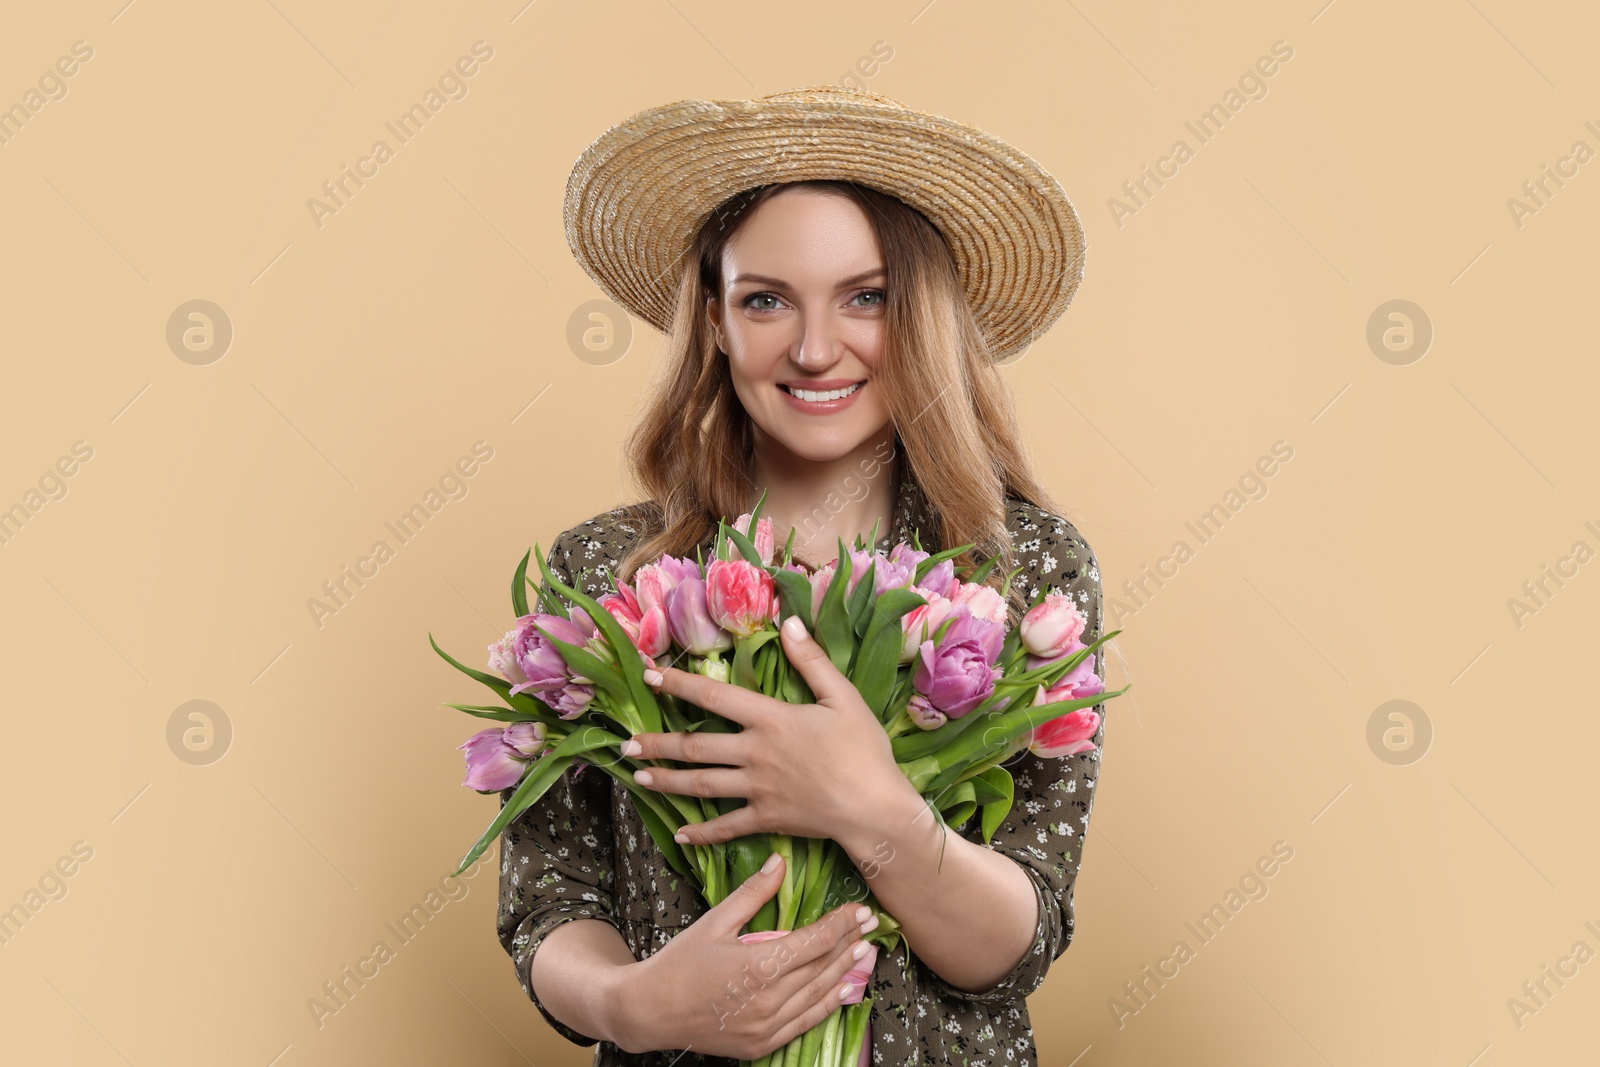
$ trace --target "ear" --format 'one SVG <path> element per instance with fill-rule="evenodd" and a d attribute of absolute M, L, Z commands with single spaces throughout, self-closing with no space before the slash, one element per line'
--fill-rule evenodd
<path fill-rule="evenodd" d="M 706 303 L 706 314 L 719 349 L 725 351 L 721 328 L 721 302 L 713 295 L 708 295 Z"/>

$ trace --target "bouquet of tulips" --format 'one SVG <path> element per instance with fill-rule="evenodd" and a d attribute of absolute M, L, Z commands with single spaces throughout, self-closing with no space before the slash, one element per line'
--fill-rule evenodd
<path fill-rule="evenodd" d="M 622 756 L 620 748 L 634 732 L 738 730 L 738 725 L 645 685 L 642 672 L 664 661 L 801 706 L 814 702 L 810 687 L 782 652 L 778 626 L 796 614 L 884 725 L 900 768 L 942 823 L 959 829 L 977 814 L 987 843 L 1012 807 L 1013 781 L 1002 764 L 1025 748 L 1044 758 L 1091 751 L 1100 717 L 1090 708 L 1126 690 L 1108 693 L 1094 672 L 1095 650 L 1120 630 L 1083 645 L 1086 620 L 1066 594 L 1042 589 L 1017 628 L 1008 633 L 1005 595 L 1015 571 L 998 593 L 983 582 L 996 559 L 958 577 L 952 560 L 970 544 L 930 555 L 915 534 L 884 555 L 857 544 L 814 573 L 792 561 L 793 531 L 777 562 L 774 528 L 758 504 L 731 526 L 720 521 L 711 562 L 664 556 L 596 600 L 559 581 L 535 545 L 537 610 L 530 610 L 526 554 L 511 582 L 517 627 L 488 648 L 490 674 L 463 665 L 430 641 L 444 660 L 497 693 L 501 705 L 447 705 L 498 723 L 466 741 L 467 786 L 487 794 L 517 788 L 461 862 L 459 875 L 577 760 L 610 775 L 629 790 L 644 825 L 670 866 L 693 883 L 708 906 L 716 905 L 776 852 L 785 858 L 784 884 L 749 923 L 744 941 L 765 940 L 802 927 L 847 900 L 860 899 L 880 918 L 868 941 L 892 951 L 901 926 L 878 906 L 847 854 L 833 841 L 760 834 L 707 845 L 681 845 L 673 836 L 684 824 L 708 820 L 744 804 L 743 798 L 695 797 L 642 788 L 632 775 L 648 761 Z M 843 1067 L 865 1060 L 871 999 L 863 995 L 874 952 L 851 974 L 855 1000 L 804 1035 L 757 1062 L 757 1067 Z"/>

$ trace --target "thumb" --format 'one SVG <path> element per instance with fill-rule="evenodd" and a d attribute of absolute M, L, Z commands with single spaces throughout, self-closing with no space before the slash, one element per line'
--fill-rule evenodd
<path fill-rule="evenodd" d="M 849 691 L 854 691 L 854 685 L 839 671 L 828 654 L 807 630 L 798 616 L 791 615 L 780 628 L 784 651 L 790 663 L 794 665 L 809 686 L 818 703 Z"/>
<path fill-rule="evenodd" d="M 772 853 L 758 871 L 752 874 L 711 910 L 717 912 L 719 920 L 734 932 L 739 931 L 781 887 L 784 876 L 783 857 L 777 853 Z"/>

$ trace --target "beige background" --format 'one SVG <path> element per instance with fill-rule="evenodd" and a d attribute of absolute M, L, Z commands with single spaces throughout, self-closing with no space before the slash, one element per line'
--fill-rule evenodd
<path fill-rule="evenodd" d="M 62 856 L 73 873 L 0 951 L 5 1060 L 45 1064 L 581 1064 L 593 1054 L 554 1037 L 521 994 L 493 931 L 493 869 L 487 866 L 337 1014 L 317 1026 L 306 1003 L 435 886 L 493 814 L 491 801 L 462 789 L 459 744 L 476 724 L 437 704 L 479 695 L 427 648 L 426 633 L 468 659 L 509 622 L 508 577 L 522 551 L 631 496 L 619 453 L 658 341 L 645 325 L 597 355 L 567 341 L 575 311 L 600 295 L 566 250 L 560 200 L 570 163 L 605 127 L 642 107 L 687 97 L 746 97 L 843 78 L 877 50 L 863 83 L 909 104 L 983 126 L 1035 155 L 1075 198 L 1091 243 L 1084 284 L 1066 318 L 1006 371 L 1046 481 L 1092 543 L 1124 626 L 1104 772 L 1077 894 L 1078 936 L 1031 1003 L 1042 1064 L 1548 1065 L 1592 1057 L 1600 964 L 1591 961 L 1519 1019 L 1507 1002 L 1576 947 L 1600 952 L 1600 868 L 1592 849 L 1596 728 L 1587 669 L 1600 599 L 1600 482 L 1592 462 L 1594 257 L 1600 163 L 1590 162 L 1519 226 L 1507 202 L 1600 127 L 1589 5 L 1431 4 L 1012 4 L 474 3 L 441 5 L 107 2 L 16 8 L 0 41 L 0 106 L 20 101 L 78 40 L 94 53 L 0 150 L 0 193 L 8 203 L 0 321 L 6 385 L 0 507 L 21 503 L 77 441 L 93 454 L 0 550 L 8 713 L 0 908 L 25 902 Z M 306 205 L 480 39 L 494 56 L 320 228 Z M 194 366 L 168 348 L 168 317 L 198 298 L 222 307 L 234 335 L 221 359 Z M 1397 298 L 1419 305 L 1435 332 L 1424 356 L 1384 362 L 1367 343 L 1369 317 Z M 493 455 L 408 545 L 385 530 L 481 440 Z M 1294 53 L 1209 144 L 1185 130 L 1279 41 Z M 214 702 L 232 728 L 205 766 L 179 760 L 167 724 L 192 699 Z M 1207 544 L 1186 530 L 1281 440 L 1294 454 Z M 1294 855 L 1208 944 L 1188 931 L 1278 841 Z M 339 611 L 315 622 L 306 603 L 383 538 L 395 553 Z M 1182 137 L 1195 155 L 1119 226 L 1109 202 Z M 1433 734 L 1396 753 L 1368 740 L 1369 719 L 1389 700 L 1413 701 Z M 1585 565 L 1519 625 L 1507 602 L 1582 541 Z M 1184 539 L 1194 551 L 1140 607 L 1119 591 Z M 1142 1007 L 1123 991 L 1183 940 L 1193 955 Z"/>

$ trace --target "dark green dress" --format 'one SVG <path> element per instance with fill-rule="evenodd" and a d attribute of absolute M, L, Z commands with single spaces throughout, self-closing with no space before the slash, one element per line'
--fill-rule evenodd
<path fill-rule="evenodd" d="M 879 953 L 870 987 L 873 1067 L 1034 1067 L 1037 1056 L 1025 998 L 1039 987 L 1051 963 L 1066 950 L 1074 929 L 1073 891 L 1088 825 L 1104 736 L 1104 705 L 1095 707 L 1103 715 L 1094 753 L 1046 760 L 1024 750 L 1005 765 L 1015 779 L 1014 807 L 988 846 L 1017 861 L 1036 886 L 1039 920 L 1032 946 L 1009 975 L 990 991 L 975 995 L 950 986 L 900 944 L 893 953 Z M 528 978 L 530 962 L 542 939 L 560 923 L 584 917 L 612 922 L 639 960 L 655 952 L 707 910 L 692 886 L 671 869 L 645 829 L 625 788 L 597 769 L 575 767 L 503 834 L 497 928 L 522 987 L 557 1033 L 582 1046 L 597 1042 L 553 1018 L 533 995 Z M 1006 500 L 1018 583 L 1027 601 L 1044 585 L 1070 595 L 1086 617 L 1085 644 L 1101 636 L 1102 596 L 1098 567 L 1089 546 L 1069 520 L 1014 498 Z M 642 529 L 640 504 L 603 513 L 562 533 L 546 553 L 553 571 L 592 597 L 609 590 L 613 571 Z M 687 1050 L 630 1055 L 609 1042 L 598 1042 L 595 1067 L 729 1067 L 737 1061 Z M 915 529 L 928 530 L 926 499 L 912 478 L 899 487 L 893 528 L 876 546 L 884 551 Z M 972 817 L 960 831 L 965 838 L 983 844 L 978 818 Z M 1105 676 L 1098 654 L 1095 673 Z"/>

